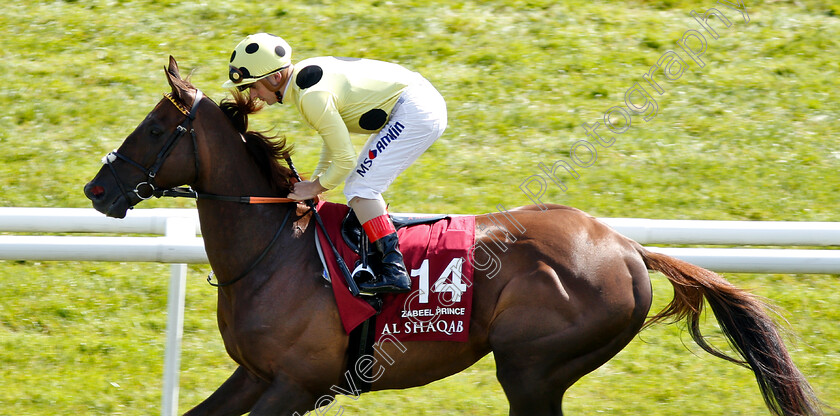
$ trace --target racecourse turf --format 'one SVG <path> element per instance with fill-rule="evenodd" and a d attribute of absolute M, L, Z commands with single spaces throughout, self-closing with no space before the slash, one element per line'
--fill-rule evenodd
<path fill-rule="evenodd" d="M 90 207 L 81 189 L 99 168 L 100 157 L 120 144 L 168 89 L 162 70 L 171 54 L 194 83 L 217 102 L 229 93 L 222 88 L 232 47 L 248 33 L 268 31 L 285 37 L 294 48 L 293 60 L 322 55 L 361 57 L 395 61 L 426 75 L 447 99 L 450 125 L 445 134 L 385 195 L 394 212 L 484 213 L 540 201 L 574 206 L 600 217 L 739 220 L 838 221 L 840 104 L 838 65 L 840 6 L 829 0 L 784 0 L 746 3 L 746 14 L 711 0 L 550 1 L 546 0 L 446 1 L 315 0 L 307 2 L 131 0 L 10 1 L 0 15 L 0 74 L 0 207 Z M 0 261 L 0 415 L 143 415 L 159 413 L 169 266 L 143 263 Z M 650 415 L 749 415 L 767 414 L 751 372 L 702 353 L 679 326 L 657 326 L 643 332 L 618 356 L 577 383 L 566 395 L 567 414 Z M 790 331 L 789 346 L 794 359 L 824 401 L 840 408 L 840 282 L 838 276 L 727 274 L 731 281 L 775 302 Z M 508 406 L 495 377 L 492 354 L 462 373 L 424 387 L 339 398 L 347 415 L 506 415 Z M 234 371 L 215 326 L 215 290 L 203 281 L 210 267 L 196 264 L 189 269 L 180 394 L 181 412 L 203 400 Z M 268 109 L 251 118 L 253 128 L 281 133 L 296 146 L 295 163 L 305 173 L 315 166 L 321 141 L 288 106 Z M 565 191 L 549 180 L 542 191 L 530 185 L 531 198 L 520 187 L 547 165 L 579 161 L 578 178 L 565 177 Z M 643 76 L 672 50 L 686 63 L 674 79 L 656 78 L 661 94 Z M 617 131 L 609 145 L 598 144 L 582 127 L 603 121 L 606 112 Z M 716 39 L 691 16 L 692 9 L 701 15 L 712 7 L 724 13 L 731 25 L 710 18 Z M 655 310 L 671 299 L 670 284 L 654 273 Z M 679 44 L 688 33 L 686 48 L 701 48 L 692 30 L 704 35 L 707 47 L 697 62 Z M 138 207 L 194 207 L 191 201 L 155 200 Z M 719 346 L 722 342 L 711 318 L 703 326 Z M 341 203 L 340 189 L 326 196 Z"/>

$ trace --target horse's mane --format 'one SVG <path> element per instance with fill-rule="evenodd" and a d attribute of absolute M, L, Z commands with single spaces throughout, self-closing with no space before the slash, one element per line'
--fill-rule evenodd
<path fill-rule="evenodd" d="M 250 97 L 237 91 L 233 91 L 231 99 L 226 98 L 222 100 L 219 106 L 224 113 L 233 124 L 237 131 L 241 133 L 245 141 L 248 151 L 263 173 L 270 180 L 278 194 L 286 195 L 291 191 L 293 174 L 290 168 L 283 164 L 286 158 L 290 157 L 292 150 L 292 146 L 287 144 L 285 138 L 278 136 L 269 136 L 262 132 L 248 131 L 248 116 L 262 109 L 263 105 Z"/>

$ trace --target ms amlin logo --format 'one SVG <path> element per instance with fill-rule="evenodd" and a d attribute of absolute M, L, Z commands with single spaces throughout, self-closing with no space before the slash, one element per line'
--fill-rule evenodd
<path fill-rule="evenodd" d="M 399 136 L 405 127 L 399 122 L 395 122 L 392 126 L 388 128 L 386 134 L 381 136 L 381 138 L 374 143 L 369 150 L 368 155 L 361 163 L 356 171 L 356 173 L 363 177 L 373 164 L 376 157 L 384 152 L 391 142 L 399 138 Z"/>

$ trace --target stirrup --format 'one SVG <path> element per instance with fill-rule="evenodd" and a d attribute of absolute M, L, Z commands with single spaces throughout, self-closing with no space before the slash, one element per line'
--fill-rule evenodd
<path fill-rule="evenodd" d="M 359 263 L 356 267 L 351 274 L 352 277 L 357 283 L 362 284 L 369 281 L 375 280 L 376 276 L 374 272 L 370 266 L 363 263 Z"/>

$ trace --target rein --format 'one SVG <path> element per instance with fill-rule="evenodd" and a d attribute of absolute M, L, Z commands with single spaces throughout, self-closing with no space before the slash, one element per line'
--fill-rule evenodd
<path fill-rule="evenodd" d="M 256 268 L 256 267 L 265 257 L 278 240 L 283 230 L 291 215 L 292 209 L 288 209 L 282 222 L 275 233 L 271 241 L 257 258 L 252 262 L 250 266 L 235 278 L 227 282 L 212 283 L 212 278 L 215 273 L 211 271 L 210 275 L 207 276 L 207 283 L 214 287 L 224 287 L 232 285 L 246 276 Z"/>
<path fill-rule="evenodd" d="M 163 190 L 159 190 L 155 192 L 154 196 L 159 197 L 182 197 L 198 199 L 206 199 L 247 204 L 266 204 L 300 202 L 289 198 L 279 197 L 226 196 L 211 194 L 199 193 L 188 187 L 179 187 Z M 290 218 L 293 209 L 288 209 L 282 222 L 278 228 L 270 242 L 245 271 L 241 273 L 235 278 L 227 282 L 213 283 L 212 279 L 215 274 L 212 270 L 207 279 L 208 284 L 214 287 L 224 287 L 229 286 L 239 281 L 255 269 L 257 265 L 261 262 L 274 246 L 279 239 L 282 231 Z M 316 213 L 314 206 L 310 206 L 309 210 L 300 217 L 307 215 L 310 211 Z M 290 163 L 290 158 L 286 160 Z"/>
<path fill-rule="evenodd" d="M 158 198 L 163 197 L 171 197 L 176 198 L 181 197 L 185 198 L 213 200 L 246 204 L 268 204 L 291 203 L 298 203 L 302 201 L 284 197 L 270 197 L 248 196 L 229 196 L 206 193 L 199 193 L 189 187 L 177 187 L 168 189 L 159 189 L 154 191 L 153 196 Z"/>
<path fill-rule="evenodd" d="M 103 163 L 107 164 L 129 206 L 133 208 L 129 194 L 124 187 L 113 165 L 117 158 L 138 169 L 146 175 L 146 180 L 137 184 L 132 191 L 141 201 L 156 197 L 181 197 L 222 201 L 249 204 L 268 204 L 297 203 L 301 201 L 283 197 L 235 196 L 228 196 L 205 193 L 200 193 L 189 187 L 178 187 L 166 189 L 159 188 L 155 183 L 155 178 L 167 158 L 185 133 L 189 132 L 193 142 L 195 169 L 196 178 L 200 171 L 196 132 L 191 126 L 196 117 L 198 106 L 203 97 L 201 90 L 196 90 L 195 98 L 190 109 L 174 99 L 171 93 L 163 94 L 185 117 L 184 121 L 179 124 L 158 153 L 154 162 L 151 167 L 147 168 L 116 150 L 109 153 L 103 158 Z M 265 248 L 246 269 L 235 278 L 227 282 L 212 283 L 213 271 L 207 278 L 208 283 L 215 287 L 222 287 L 229 286 L 237 282 L 252 272 L 267 255 L 276 244 L 291 216 L 293 209 L 289 209 L 269 244 Z M 304 216 L 310 212 L 315 212 L 314 204 L 310 204 L 310 210 Z M 294 169 L 291 160 L 287 157 L 286 162 Z"/>
<path fill-rule="evenodd" d="M 153 165 L 148 168 L 115 150 L 107 154 L 102 160 L 103 164 L 107 164 L 111 172 L 114 176 L 122 194 L 133 208 L 129 195 L 112 164 L 118 159 L 123 161 L 145 173 L 147 177 L 146 181 L 138 183 L 132 191 L 141 201 L 156 197 L 184 197 L 196 199 L 204 199 L 253 204 L 295 203 L 300 202 L 290 198 L 280 197 L 236 196 L 227 196 L 204 193 L 199 193 L 188 187 L 179 187 L 167 189 L 161 189 L 155 183 L 154 179 L 165 161 L 183 135 L 189 131 L 193 142 L 195 171 L 197 176 L 200 171 L 197 141 L 195 130 L 190 126 L 195 119 L 198 106 L 203 97 L 201 90 L 196 90 L 195 97 L 191 108 L 188 108 L 174 98 L 171 93 L 164 94 L 165 98 L 175 106 L 185 116 L 185 120 L 177 127 L 159 152 Z"/>
<path fill-rule="evenodd" d="M 246 204 L 267 204 L 301 202 L 290 198 L 280 197 L 226 196 L 213 194 L 199 193 L 188 187 L 179 187 L 163 190 L 155 190 L 154 197 L 181 197 L 198 199 L 205 199 Z M 294 209 L 288 209 L 282 222 L 275 233 L 271 241 L 249 267 L 235 278 L 227 282 L 213 283 L 212 279 L 215 274 L 212 270 L 207 279 L 208 284 L 214 287 L 224 287 L 229 286 L 237 282 L 254 270 L 270 251 L 278 240 Z M 310 211 L 315 212 L 312 206 L 309 210 L 300 217 L 307 215 Z"/>

